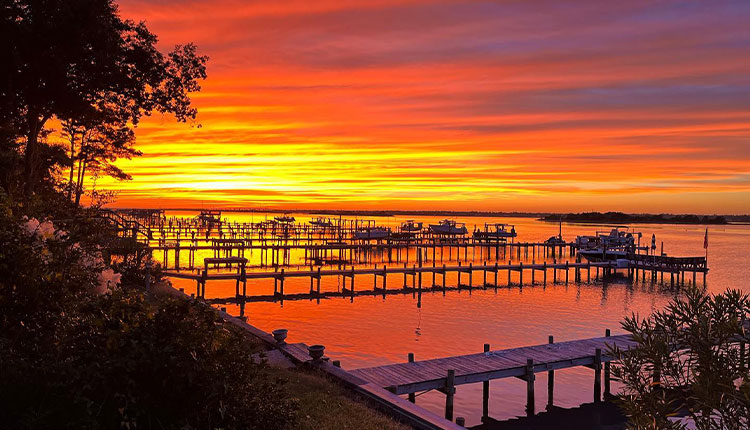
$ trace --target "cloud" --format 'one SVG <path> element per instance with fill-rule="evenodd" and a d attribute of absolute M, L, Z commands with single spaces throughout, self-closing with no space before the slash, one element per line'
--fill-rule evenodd
<path fill-rule="evenodd" d="M 705 193 L 714 193 L 727 211 L 750 211 L 750 55 L 750 3 L 743 1 L 692 2 L 664 1 L 600 2 L 519 1 L 475 2 L 378 0 L 373 2 L 305 1 L 274 2 L 223 0 L 160 1 L 122 0 L 120 9 L 125 17 L 146 20 L 165 48 L 192 40 L 211 58 L 203 92 L 193 97 L 202 127 L 192 128 L 157 115 L 138 126 L 138 145 L 144 157 L 119 163 L 135 177 L 132 182 L 111 184 L 122 189 L 121 199 L 144 204 L 212 199 L 224 203 L 250 204 L 254 202 L 319 206 L 393 204 L 399 207 L 412 206 L 489 209 L 539 209 L 539 196 L 550 209 L 582 204 L 590 210 L 586 195 L 614 208 L 626 202 L 635 210 L 669 211 L 672 203 L 684 208 L 694 192 L 696 212 L 706 200 Z"/>

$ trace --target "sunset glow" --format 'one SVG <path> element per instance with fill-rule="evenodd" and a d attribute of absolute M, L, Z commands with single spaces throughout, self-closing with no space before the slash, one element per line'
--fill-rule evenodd
<path fill-rule="evenodd" d="M 208 78 L 193 99 L 199 113 L 196 124 L 186 125 L 158 116 L 145 119 L 136 130 L 142 157 L 117 163 L 135 179 L 122 183 L 100 179 L 102 186 L 120 190 L 117 207 L 197 207 L 211 205 L 236 207 L 493 210 L 506 211 L 603 210 L 730 213 L 750 211 L 750 2 L 649 2 L 551 1 L 455 2 L 381 0 L 368 2 L 310 1 L 254 2 L 223 0 L 158 1 L 122 0 L 121 15 L 146 22 L 165 51 L 179 43 L 196 42 L 201 53 L 209 55 Z"/>

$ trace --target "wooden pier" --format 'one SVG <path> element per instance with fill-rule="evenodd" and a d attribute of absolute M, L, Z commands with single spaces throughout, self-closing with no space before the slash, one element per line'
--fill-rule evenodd
<path fill-rule="evenodd" d="M 513 377 L 523 380 L 527 386 L 527 399 L 526 414 L 532 416 L 535 412 L 535 373 L 546 372 L 552 376 L 556 370 L 582 366 L 593 369 L 594 373 L 592 382 L 594 402 L 602 401 L 602 393 L 609 396 L 611 383 L 609 363 L 615 358 L 607 354 L 609 347 L 616 346 L 622 350 L 626 350 L 636 345 L 629 335 L 610 336 L 607 329 L 607 335 L 603 337 L 553 343 L 550 336 L 550 343 L 503 350 L 490 350 L 489 345 L 485 344 L 484 352 L 473 354 L 418 361 L 410 353 L 408 362 L 404 363 L 350 370 L 351 374 L 396 394 L 408 394 L 410 402 L 415 400 L 414 393 L 432 390 L 442 391 L 446 396 L 445 419 L 453 420 L 453 399 L 458 385 L 483 382 L 483 416 L 488 417 L 489 384 L 491 380 Z M 548 406 L 553 406 L 554 379 L 554 375 L 548 379 Z"/>
<path fill-rule="evenodd" d="M 235 295 L 237 299 L 247 300 L 247 280 L 274 279 L 274 296 L 266 298 L 271 300 L 301 298 L 294 295 L 286 295 L 284 289 L 285 280 L 296 278 L 309 278 L 310 293 L 304 297 L 346 296 L 412 292 L 427 289 L 444 291 L 449 290 L 446 279 L 448 274 L 456 274 L 458 281 L 456 286 L 450 289 L 497 288 L 501 286 L 524 285 L 524 273 L 526 273 L 527 285 L 536 285 L 536 273 L 540 272 L 541 284 L 546 286 L 550 270 L 553 283 L 563 282 L 569 284 L 571 269 L 574 281 L 580 282 L 585 271 L 587 282 L 591 281 L 592 269 L 598 277 L 600 272 L 607 273 L 617 268 L 616 262 L 588 262 L 569 263 L 571 262 L 500 264 L 470 264 L 419 266 L 415 265 L 389 266 L 362 268 L 355 267 L 324 270 L 320 267 L 315 268 L 311 266 L 308 270 L 281 270 L 258 272 L 249 272 L 244 268 L 247 260 L 243 258 L 233 257 L 229 258 L 208 258 L 204 260 L 204 270 L 197 272 L 185 272 L 167 271 L 163 272 L 164 276 L 192 280 L 196 282 L 196 296 L 205 297 L 207 280 L 235 281 Z M 321 278 L 334 276 L 342 279 L 345 286 L 341 291 L 334 293 L 321 292 Z M 403 275 L 403 284 L 388 289 L 388 275 Z M 358 287 L 355 281 L 357 276 L 372 276 L 373 282 L 364 288 Z M 209 272 L 210 267 L 231 267 L 231 271 Z M 426 275 L 431 276 L 431 283 L 425 287 L 423 279 Z M 512 272 L 517 272 L 519 276 L 518 284 L 513 283 Z M 507 282 L 501 283 L 500 273 L 507 273 Z M 477 275 L 481 275 L 481 284 L 476 283 Z"/>

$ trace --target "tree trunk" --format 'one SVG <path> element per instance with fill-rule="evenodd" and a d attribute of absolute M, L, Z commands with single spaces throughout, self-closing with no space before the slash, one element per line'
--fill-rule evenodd
<path fill-rule="evenodd" d="M 72 197 L 73 183 L 74 170 L 75 162 L 75 132 L 71 133 L 70 150 L 70 167 L 69 180 L 67 194 L 67 198 L 69 201 Z"/>
<path fill-rule="evenodd" d="M 30 112 L 27 116 L 27 136 L 26 148 L 24 156 L 24 197 L 27 202 L 36 187 L 36 169 L 38 146 L 38 138 L 40 129 L 43 125 L 43 121 L 34 112 Z"/>
<path fill-rule="evenodd" d="M 83 187 L 83 183 L 85 176 L 86 163 L 79 163 L 79 179 L 77 188 L 76 193 L 75 205 L 77 206 L 79 205 Z"/>

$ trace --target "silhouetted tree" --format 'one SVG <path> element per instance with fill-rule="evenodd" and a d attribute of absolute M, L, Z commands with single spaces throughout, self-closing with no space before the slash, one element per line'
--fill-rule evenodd
<path fill-rule="evenodd" d="M 40 136 L 49 120 L 54 118 L 94 130 L 102 138 L 112 137 L 111 132 L 123 133 L 125 128 L 136 126 L 142 116 L 156 112 L 173 114 L 178 121 L 183 122 L 194 119 L 196 115 L 188 94 L 201 89 L 197 80 L 206 78 L 205 65 L 207 57 L 198 55 L 193 44 L 178 46 L 165 56 L 156 49 L 157 38 L 144 24 L 122 19 L 114 2 L 110 0 L 3 0 L 0 12 L 0 65 L 0 127 L 15 131 L 4 134 L 21 136 L 20 143 L 23 149 L 23 194 L 27 199 L 34 191 L 42 172 Z M 123 146 L 109 142 L 87 155 L 95 161 L 114 160 Z"/>

